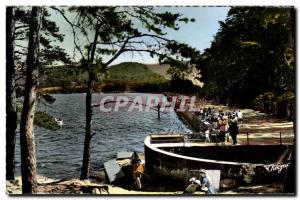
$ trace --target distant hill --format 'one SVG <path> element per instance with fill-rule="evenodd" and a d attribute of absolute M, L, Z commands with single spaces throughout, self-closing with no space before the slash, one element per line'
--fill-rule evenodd
<path fill-rule="evenodd" d="M 107 74 L 107 76 L 102 77 L 100 82 L 96 82 L 94 90 L 97 91 L 103 91 L 107 92 L 114 91 L 129 91 L 152 92 L 161 92 L 167 90 L 169 87 L 170 80 L 168 80 L 165 76 L 158 74 L 159 70 L 155 66 L 151 67 L 140 63 L 132 62 L 125 62 L 109 67 Z M 40 91 L 51 93 L 59 93 L 80 92 L 84 92 L 87 83 L 88 75 L 86 71 L 84 73 L 79 67 L 65 66 L 55 66 L 57 67 L 46 68 L 40 72 Z"/>
<path fill-rule="evenodd" d="M 108 71 L 108 76 L 105 80 L 105 81 L 114 82 L 116 81 L 121 82 L 129 82 L 134 83 L 132 82 L 142 83 L 140 82 L 149 83 L 154 83 L 165 82 L 167 81 L 164 70 L 163 69 L 161 74 L 160 74 L 157 66 L 150 66 L 135 62 L 125 62 L 110 67 Z M 164 69 L 166 68 L 165 66 Z"/>
<path fill-rule="evenodd" d="M 167 71 L 170 67 L 170 66 L 166 64 L 162 65 L 156 64 L 146 64 L 146 65 L 149 69 L 155 73 L 160 75 L 167 79 L 171 79 L 170 73 L 169 75 L 167 72 Z"/>

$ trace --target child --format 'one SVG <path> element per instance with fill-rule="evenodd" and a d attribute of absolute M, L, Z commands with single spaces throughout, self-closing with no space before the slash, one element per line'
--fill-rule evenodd
<path fill-rule="evenodd" d="M 210 137 L 210 131 L 208 128 L 205 132 L 205 144 L 206 142 L 210 143 L 211 142 Z"/>

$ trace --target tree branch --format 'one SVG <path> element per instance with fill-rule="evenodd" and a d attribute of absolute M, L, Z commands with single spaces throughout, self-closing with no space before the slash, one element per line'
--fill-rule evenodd
<path fill-rule="evenodd" d="M 156 52 L 155 50 L 143 49 L 134 49 L 136 48 L 132 49 L 125 49 L 127 48 L 123 49 L 123 52 L 147 52 L 151 54 L 160 55 L 158 56 L 163 56 L 164 54 Z"/>
<path fill-rule="evenodd" d="M 94 132 L 91 136 L 91 139 L 95 134 L 96 136 L 96 132 Z"/>
<path fill-rule="evenodd" d="M 16 44 L 14 45 L 17 47 L 23 48 L 26 49 L 28 48 L 25 46 L 20 45 Z"/>
<path fill-rule="evenodd" d="M 164 37 L 153 34 L 140 34 L 142 35 L 138 35 L 130 37 L 129 39 L 137 38 L 142 37 L 149 37 L 156 38 L 166 41 L 173 41 L 169 39 Z"/>
<path fill-rule="evenodd" d="M 29 38 L 26 37 L 22 37 L 24 38 L 17 38 L 14 40 L 24 40 Z"/>
<path fill-rule="evenodd" d="M 102 66 L 106 67 L 110 64 L 117 58 L 118 58 L 118 57 L 123 51 L 124 48 L 125 50 L 126 45 L 128 42 L 130 38 L 131 37 L 127 37 L 127 39 L 126 39 L 121 47 L 117 53 L 107 62 Z"/>
<path fill-rule="evenodd" d="M 29 28 L 29 25 L 19 25 L 21 26 L 16 26 L 15 29 L 16 30 L 23 28 Z"/>
<path fill-rule="evenodd" d="M 27 55 L 27 53 L 15 50 L 15 53 L 23 55 Z"/>
<path fill-rule="evenodd" d="M 117 59 L 119 55 L 125 51 L 126 44 L 130 43 L 129 40 L 136 38 L 145 37 L 149 37 L 159 39 L 166 41 L 171 41 L 171 40 L 157 35 L 151 34 L 143 34 L 139 35 L 128 37 L 127 38 L 124 42 L 120 49 L 119 50 L 109 61 L 104 64 L 104 67 L 106 67 L 110 64 L 116 59 Z M 157 54 L 155 55 L 162 55 L 154 52 L 155 51 L 150 50 L 142 49 L 144 50 L 138 50 L 141 51 Z M 135 51 L 137 50 L 130 49 L 126 49 L 126 51 Z"/>
<path fill-rule="evenodd" d="M 76 41 L 76 34 L 75 27 L 80 29 L 81 28 L 71 22 L 65 15 L 61 10 L 53 6 L 49 7 L 56 11 L 60 13 L 61 15 L 71 27 L 72 28 L 73 36 L 73 42 L 77 49 L 80 53 L 83 59 L 84 57 L 85 59 L 84 55 L 81 50 L 79 46 Z"/>

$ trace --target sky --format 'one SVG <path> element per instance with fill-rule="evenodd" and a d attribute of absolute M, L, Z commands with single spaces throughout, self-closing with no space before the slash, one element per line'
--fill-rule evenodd
<path fill-rule="evenodd" d="M 171 12 L 180 13 L 184 16 L 190 18 L 194 18 L 196 22 L 184 23 L 180 24 L 180 28 L 178 31 L 167 29 L 164 31 L 168 34 L 164 37 L 186 43 L 202 52 L 205 48 L 209 48 L 214 36 L 217 32 L 219 28 L 219 21 L 224 21 L 230 8 L 228 7 L 156 7 L 157 11 L 167 11 Z M 60 14 L 54 11 L 50 11 L 51 15 L 51 19 L 55 21 L 59 27 L 62 34 L 66 34 L 65 35 L 64 43 L 60 44 L 70 55 L 73 55 L 74 46 L 73 41 L 73 36 L 70 25 L 62 18 Z M 119 58 L 112 63 L 113 64 L 124 62 L 138 62 L 142 63 L 153 64 L 158 63 L 157 59 L 150 57 L 146 52 L 141 54 L 128 52 L 122 54 Z M 104 61 L 110 58 L 108 57 L 104 57 Z"/>

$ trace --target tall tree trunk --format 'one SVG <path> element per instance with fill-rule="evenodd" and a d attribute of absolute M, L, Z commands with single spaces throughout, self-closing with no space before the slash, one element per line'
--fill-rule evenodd
<path fill-rule="evenodd" d="M 96 27 L 94 40 L 91 51 L 89 62 L 89 77 L 86 95 L 86 121 L 85 134 L 84 151 L 83 155 L 82 168 L 80 178 L 82 180 L 88 179 L 89 175 L 90 163 L 90 143 L 92 138 L 91 127 L 91 123 L 93 112 L 91 102 L 92 104 L 92 95 L 94 83 L 95 75 L 92 69 L 91 70 L 92 67 L 95 55 L 96 48 L 99 32 L 99 26 L 97 25 Z"/>
<path fill-rule="evenodd" d="M 90 144 L 92 136 L 91 131 L 91 121 L 93 112 L 92 109 L 91 105 L 92 97 L 92 91 L 93 81 L 91 75 L 93 74 L 89 73 L 89 77 L 87 90 L 86 97 L 86 122 L 85 133 L 84 150 L 83 155 L 82 168 L 80 178 L 82 180 L 88 179 L 89 175 L 90 163 Z"/>
<path fill-rule="evenodd" d="M 15 83 L 15 74 L 14 51 L 14 31 L 15 27 L 14 12 L 14 7 L 7 7 L 6 12 L 6 180 L 14 180 L 15 164 L 15 144 L 16 138 L 17 116 L 16 100 Z"/>
<path fill-rule="evenodd" d="M 38 60 L 39 48 L 39 44 L 40 32 L 42 23 L 43 7 L 32 7 L 30 25 L 29 37 L 28 50 L 27 61 L 26 80 L 25 87 L 23 108 L 21 117 L 20 130 L 21 157 L 22 190 L 23 193 L 36 193 L 36 167 L 35 148 L 35 144 L 33 128 L 34 113 L 36 97 L 36 91 L 38 84 L 38 68 L 39 64 Z"/>

